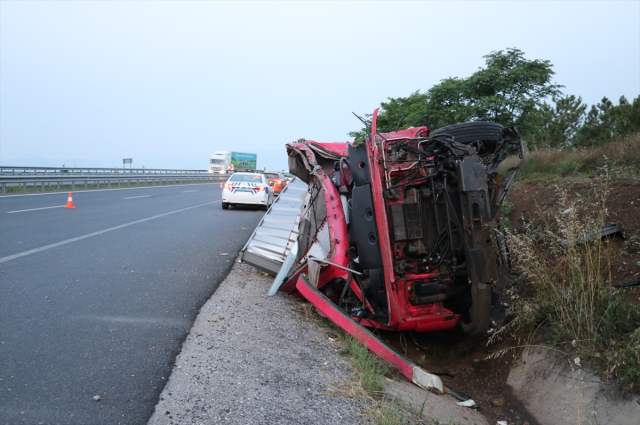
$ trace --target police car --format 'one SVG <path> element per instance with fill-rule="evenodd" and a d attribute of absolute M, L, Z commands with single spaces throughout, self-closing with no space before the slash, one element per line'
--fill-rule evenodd
<path fill-rule="evenodd" d="M 223 186 L 222 199 L 222 208 L 227 210 L 230 206 L 245 205 L 254 205 L 259 206 L 266 211 L 270 205 L 274 202 L 275 196 L 268 180 L 263 174 L 244 172 L 235 172 Z"/>

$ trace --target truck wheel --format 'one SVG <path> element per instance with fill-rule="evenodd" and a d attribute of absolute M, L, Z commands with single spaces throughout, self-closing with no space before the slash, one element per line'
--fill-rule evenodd
<path fill-rule="evenodd" d="M 226 210 L 229 209 L 229 204 L 224 202 L 222 204 L 222 209 Z"/>
<path fill-rule="evenodd" d="M 464 144 L 469 144 L 475 141 L 480 141 L 485 147 L 478 153 L 481 155 L 494 153 L 498 141 L 502 138 L 499 131 L 504 128 L 501 124 L 494 122 L 476 121 L 478 122 L 471 122 L 451 125 L 440 128 L 430 132 L 430 137 L 434 137 L 440 135 L 449 135 L 455 137 L 454 141 Z"/>

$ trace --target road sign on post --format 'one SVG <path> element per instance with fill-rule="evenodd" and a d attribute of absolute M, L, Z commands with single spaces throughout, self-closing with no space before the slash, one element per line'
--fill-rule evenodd
<path fill-rule="evenodd" d="M 129 164 L 131 169 L 132 165 L 131 167 L 132 162 L 132 158 L 127 158 L 129 159 L 123 159 L 123 168 L 125 168 L 126 164 Z"/>

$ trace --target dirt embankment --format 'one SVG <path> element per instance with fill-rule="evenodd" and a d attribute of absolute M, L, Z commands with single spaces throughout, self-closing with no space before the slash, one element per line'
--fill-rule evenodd
<path fill-rule="evenodd" d="M 596 209 L 603 206 L 597 202 L 605 191 L 607 193 L 603 207 L 607 210 L 603 227 L 612 224 L 618 224 L 624 228 L 624 239 L 618 235 L 608 240 L 616 254 L 611 257 L 612 265 L 611 283 L 615 285 L 640 278 L 640 180 L 629 178 L 613 178 L 606 180 L 595 177 L 588 180 L 545 182 L 530 181 L 517 183 L 509 194 L 508 199 L 516 205 L 508 217 L 516 231 L 522 231 L 527 220 L 553 220 L 553 215 L 578 202 L 592 206 L 585 209 L 594 215 L 598 215 Z M 628 299 L 640 307 L 640 300 L 636 295 Z"/>

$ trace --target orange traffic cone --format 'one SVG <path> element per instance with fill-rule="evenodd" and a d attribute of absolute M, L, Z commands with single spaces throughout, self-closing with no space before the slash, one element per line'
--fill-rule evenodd
<path fill-rule="evenodd" d="M 71 209 L 75 209 L 72 198 L 72 194 L 70 191 L 67 204 L 64 208 Z"/>

